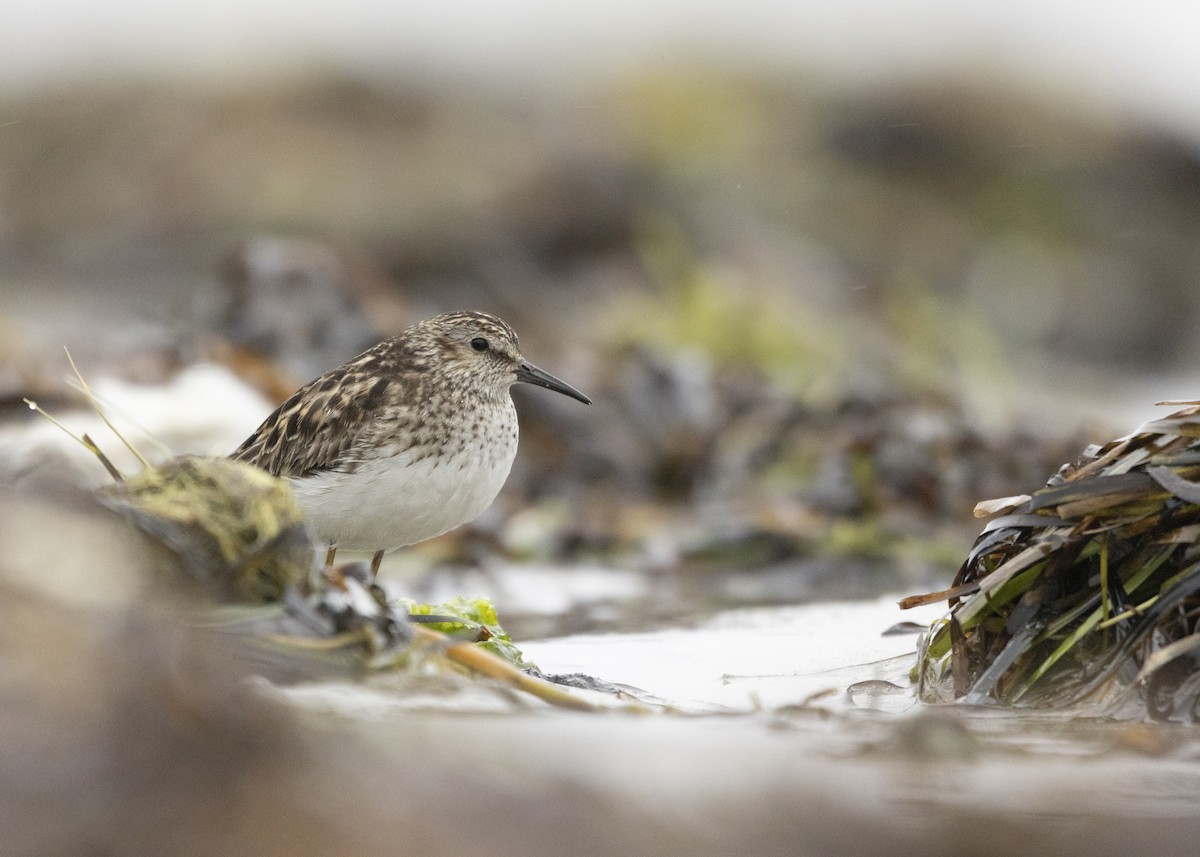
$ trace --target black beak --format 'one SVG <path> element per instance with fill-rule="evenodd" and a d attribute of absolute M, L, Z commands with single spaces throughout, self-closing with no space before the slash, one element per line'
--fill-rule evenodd
<path fill-rule="evenodd" d="M 517 381 L 537 385 L 564 394 L 585 404 L 591 404 L 591 400 L 582 393 L 559 379 L 525 361 L 521 361 L 518 365 L 515 374 Z"/>

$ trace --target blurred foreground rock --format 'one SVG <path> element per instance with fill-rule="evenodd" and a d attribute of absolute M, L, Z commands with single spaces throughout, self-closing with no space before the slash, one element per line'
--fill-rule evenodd
<path fill-rule="evenodd" d="M 1006 725 L 986 716 L 958 726 L 954 734 L 969 735 L 972 755 L 928 750 L 927 728 L 878 716 L 836 720 L 799 708 L 767 719 L 524 713 L 387 716 L 355 708 L 356 688 L 343 687 L 340 714 L 299 706 L 248 667 L 240 648 L 245 639 L 179 619 L 189 599 L 147 597 L 151 564 L 109 512 L 71 490 L 45 486 L 35 493 L 0 497 L 0 672 L 6 689 L 0 702 L 0 842 L 6 855 L 54 857 L 91 853 L 142 855 L 461 855 L 482 849 L 496 855 L 613 854 L 708 857 L 733 853 L 820 855 L 959 854 L 965 840 L 988 842 L 992 854 L 1121 855 L 1139 847 L 1166 857 L 1193 853 L 1197 829 L 1195 761 L 1153 733 L 1112 752 L 1113 730 L 1096 723 L 1065 756 L 1030 753 L 1023 745 L 1046 738 L 1048 724 Z M 1094 806 L 1096 779 L 1104 783 L 1104 803 Z M 952 796 L 942 786 L 957 778 Z"/>

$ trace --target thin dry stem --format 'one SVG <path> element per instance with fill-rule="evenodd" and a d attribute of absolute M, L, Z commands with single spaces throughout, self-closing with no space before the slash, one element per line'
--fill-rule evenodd
<path fill-rule="evenodd" d="M 68 348 L 64 347 L 64 351 L 75 375 L 84 393 L 88 398 L 93 407 L 104 423 L 125 446 L 141 463 L 145 467 L 151 467 L 150 463 L 116 428 L 109 419 L 77 367 Z"/>

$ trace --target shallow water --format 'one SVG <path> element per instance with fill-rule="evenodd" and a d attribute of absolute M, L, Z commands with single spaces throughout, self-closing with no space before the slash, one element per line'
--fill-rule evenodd
<path fill-rule="evenodd" d="M 547 673 L 584 673 L 640 688 L 689 711 L 718 705 L 724 710 L 743 712 L 796 704 L 818 697 L 852 703 L 846 689 L 860 682 L 880 681 L 906 685 L 917 634 L 884 635 L 884 631 L 902 621 L 929 622 L 940 613 L 935 607 L 901 614 L 893 597 L 870 601 L 821 603 L 778 608 L 750 608 L 723 612 L 691 628 L 669 628 L 640 634 L 595 634 L 522 642 L 522 650 Z M 912 704 L 912 693 L 904 693 L 904 706 Z"/>
<path fill-rule="evenodd" d="M 637 633 L 603 633 L 518 642 L 547 673 L 581 672 L 639 689 L 636 698 L 653 702 L 641 715 L 567 713 L 469 688 L 457 693 L 397 697 L 385 680 L 358 687 L 340 683 L 271 691 L 328 723 L 328 717 L 364 728 L 382 751 L 415 762 L 433 754 L 446 766 L 486 773 L 508 787 L 535 791 L 551 784 L 566 825 L 615 814 L 630 826 L 607 831 L 616 854 L 649 829 L 664 838 L 641 853 L 894 853 L 1077 854 L 1192 854 L 1200 831 L 1200 732 L 1194 727 L 1101 718 L 1095 710 L 1040 714 L 917 703 L 907 680 L 916 634 L 882 634 L 900 620 L 928 621 L 939 613 L 934 607 L 902 615 L 892 597 L 873 600 L 727 611 L 690 627 Z"/>

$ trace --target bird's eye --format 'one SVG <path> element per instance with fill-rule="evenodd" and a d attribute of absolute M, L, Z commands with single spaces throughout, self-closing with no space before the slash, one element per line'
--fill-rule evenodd
<path fill-rule="evenodd" d="M 489 343 L 485 338 L 479 337 L 471 339 L 470 344 L 473 349 L 478 352 L 483 352 L 489 349 Z"/>

